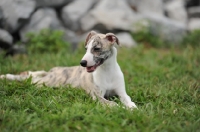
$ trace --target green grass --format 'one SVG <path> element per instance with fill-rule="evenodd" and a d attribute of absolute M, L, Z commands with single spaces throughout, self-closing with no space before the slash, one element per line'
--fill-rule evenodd
<path fill-rule="evenodd" d="M 114 132 L 129 132 L 133 131 L 142 132 L 167 132 L 178 132 L 182 131 L 189 132 L 200 132 L 200 47 L 187 47 L 164 49 L 147 48 L 140 46 L 134 49 L 127 49 L 119 48 L 118 61 L 125 76 L 126 88 L 128 93 L 140 109 L 131 111 L 118 107 L 110 108 L 104 107 L 97 101 L 93 101 L 90 96 L 80 89 L 68 88 L 50 88 L 46 87 L 38 88 L 34 85 L 30 83 L 30 79 L 22 82 L 12 82 L 5 80 L 0 80 L 0 131 L 5 132 L 10 132 L 37 131 L 42 132 L 49 131 L 53 132 L 72 131 L 92 131 L 97 132 L 101 131 Z M 84 53 L 84 49 L 80 49 L 73 53 L 62 51 L 58 53 L 50 53 L 25 55 L 21 55 L 5 58 L 0 57 L 0 74 L 11 73 L 17 73 L 28 70 L 48 70 L 55 66 L 67 66 L 78 65 Z M 113 99 L 118 102 L 120 99 Z"/>

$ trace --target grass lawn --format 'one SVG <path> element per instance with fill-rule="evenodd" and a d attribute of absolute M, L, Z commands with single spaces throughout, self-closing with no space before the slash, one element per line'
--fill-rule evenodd
<path fill-rule="evenodd" d="M 47 87 L 38 88 L 34 85 L 30 83 L 30 79 L 22 82 L 10 82 L 6 80 L 0 80 L 0 131 L 5 132 L 21 132 L 25 131 L 50 132 L 75 131 L 98 132 L 149 132 L 154 131 L 159 132 L 163 131 L 176 132 L 200 132 L 200 48 L 185 47 L 179 48 L 157 49 L 140 46 L 133 49 L 118 48 L 118 61 L 124 74 L 125 78 L 127 92 L 140 109 L 131 111 L 118 107 L 110 108 L 104 107 L 96 101 L 93 101 L 83 90 L 71 88 L 65 88 L 61 87 L 52 89 Z M 73 53 L 62 51 L 56 54 L 50 53 L 23 55 L 19 55 L 12 57 L 4 58 L 0 57 L 0 74 L 11 73 L 17 73 L 28 70 L 48 70 L 55 66 L 69 66 L 78 65 L 84 53 L 84 49 L 80 49 Z M 119 103 L 119 98 L 112 99 Z"/>

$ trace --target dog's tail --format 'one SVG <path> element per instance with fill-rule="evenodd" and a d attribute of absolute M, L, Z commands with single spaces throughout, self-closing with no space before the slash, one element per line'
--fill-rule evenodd
<path fill-rule="evenodd" d="M 18 81 L 22 81 L 31 77 L 36 77 L 37 76 L 41 77 L 46 75 L 46 72 L 44 71 L 34 71 L 36 72 L 28 71 L 24 71 L 26 72 L 21 72 L 21 73 L 17 75 L 11 74 L 0 75 L 0 79 L 5 79 L 13 81 L 15 80 Z"/>

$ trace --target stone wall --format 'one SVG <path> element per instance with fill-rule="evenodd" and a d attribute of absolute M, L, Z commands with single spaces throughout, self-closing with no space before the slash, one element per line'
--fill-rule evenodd
<path fill-rule="evenodd" d="M 15 42 L 20 41 L 26 43 L 26 34 L 29 32 L 38 32 L 42 29 L 47 28 L 55 30 L 61 30 L 65 32 L 65 39 L 73 44 L 76 44 L 84 40 L 87 33 L 91 30 L 95 30 L 103 33 L 110 32 L 116 33 L 121 41 L 122 45 L 131 46 L 135 46 L 136 42 L 131 37 L 129 33 L 132 32 L 137 32 L 145 28 L 149 29 L 152 34 L 172 43 L 179 43 L 188 32 L 196 29 L 200 29 L 200 0 L 0 0 L 0 48 L 6 50 L 15 48 Z"/>

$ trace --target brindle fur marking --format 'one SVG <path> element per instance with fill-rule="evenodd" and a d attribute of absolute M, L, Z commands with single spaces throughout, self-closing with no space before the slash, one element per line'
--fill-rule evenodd
<path fill-rule="evenodd" d="M 92 47 L 91 52 L 94 56 L 93 58 L 95 62 L 97 62 L 102 59 L 105 61 L 107 59 L 111 56 L 112 56 L 112 52 L 113 52 L 111 48 L 110 49 L 111 45 L 105 45 L 105 44 L 103 46 L 103 44 L 106 40 L 103 39 L 103 41 L 98 35 L 94 35 L 88 43 L 91 43 L 89 42 L 93 39 L 94 41 L 92 45 L 93 48 Z M 99 48 L 99 51 L 95 51 L 94 49 L 97 48 Z"/>

